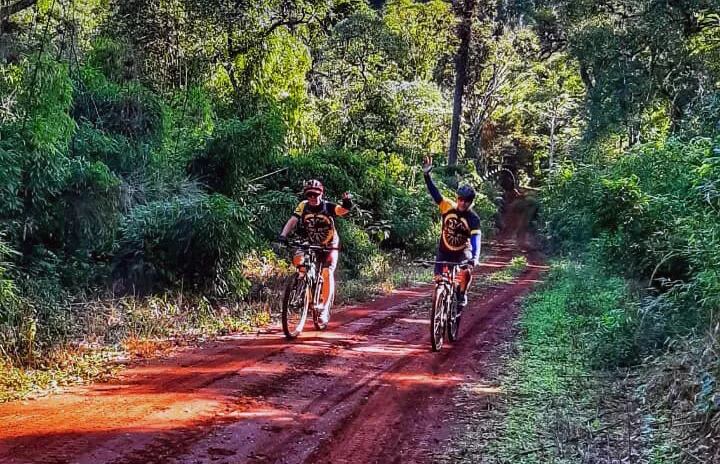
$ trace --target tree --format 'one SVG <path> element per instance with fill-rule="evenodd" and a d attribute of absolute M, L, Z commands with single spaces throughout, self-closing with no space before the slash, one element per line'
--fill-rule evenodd
<path fill-rule="evenodd" d="M 448 165 L 453 166 L 457 164 L 459 138 L 462 121 L 462 111 L 463 99 L 467 78 L 467 70 L 470 51 L 470 45 L 472 37 L 472 29 L 473 15 L 475 11 L 476 0 L 454 0 L 453 5 L 458 21 L 457 27 L 458 47 L 455 59 L 455 79 L 453 99 L 453 109 L 451 131 L 448 152 Z"/>
<path fill-rule="evenodd" d="M 29 8 L 35 5 L 38 0 L 19 0 L 16 2 L 0 8 L 0 22 L 4 21 L 10 16 L 17 13 Z"/>

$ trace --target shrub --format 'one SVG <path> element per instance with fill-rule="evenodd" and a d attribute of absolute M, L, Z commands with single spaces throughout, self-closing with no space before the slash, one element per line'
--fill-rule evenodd
<path fill-rule="evenodd" d="M 86 67 L 81 69 L 82 75 L 82 90 L 76 97 L 73 104 L 72 115 L 76 121 L 86 121 L 98 129 L 109 133 L 121 135 L 132 139 L 155 142 L 164 135 L 164 105 L 161 99 L 152 92 L 138 83 L 133 81 L 123 84 L 118 84 L 111 82 L 100 72 L 90 67 Z"/>
<path fill-rule="evenodd" d="M 358 276 L 363 272 L 371 272 L 366 267 L 379 252 L 378 246 L 372 242 L 367 232 L 357 225 L 352 222 L 340 219 L 336 223 L 341 242 L 341 249 L 340 256 L 342 269 L 352 276 Z"/>
<path fill-rule="evenodd" d="M 28 326 L 27 308 L 19 293 L 15 283 L 9 275 L 10 267 L 9 259 L 11 255 L 16 253 L 4 243 L 0 241 L 0 365 L 5 360 L 14 361 L 26 355 L 30 349 L 28 342 L 32 344 L 33 338 L 30 332 L 22 330 L 24 326 Z"/>
<path fill-rule="evenodd" d="M 171 198 L 136 207 L 124 221 L 121 227 L 122 236 L 121 248 L 115 267 L 117 277 L 128 276 L 124 286 L 126 290 L 148 291 L 158 284 L 200 289 L 211 289 L 222 293 L 228 290 L 223 274 L 244 251 L 248 250 L 256 241 L 251 224 L 251 217 L 249 211 L 230 199 L 218 194 L 197 193 L 190 195 Z"/>
<path fill-rule="evenodd" d="M 212 138 L 208 140 L 204 149 L 193 159 L 188 167 L 189 174 L 207 186 L 210 190 L 235 199 L 242 199 L 247 193 L 248 181 L 269 173 L 278 166 L 278 152 L 285 136 L 285 127 L 278 115 L 271 112 L 259 114 L 245 121 L 229 120 L 218 126 Z"/>

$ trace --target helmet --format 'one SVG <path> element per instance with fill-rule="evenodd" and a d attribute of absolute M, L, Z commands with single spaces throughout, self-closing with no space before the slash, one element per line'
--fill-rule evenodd
<path fill-rule="evenodd" d="M 464 185 L 459 187 L 456 193 L 458 197 L 463 199 L 469 202 L 473 202 L 476 195 L 476 193 L 473 187 L 469 185 Z"/>
<path fill-rule="evenodd" d="M 319 180 L 311 179 L 304 183 L 303 193 L 306 194 L 309 192 L 313 192 L 319 194 L 323 194 L 324 190 L 323 184 Z"/>

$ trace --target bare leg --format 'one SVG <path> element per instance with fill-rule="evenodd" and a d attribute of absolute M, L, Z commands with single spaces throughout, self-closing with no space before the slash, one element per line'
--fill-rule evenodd
<path fill-rule="evenodd" d="M 333 250 L 327 254 L 325 261 L 325 266 L 322 271 L 323 281 L 323 285 L 321 291 L 320 305 L 321 307 L 321 321 L 326 324 L 329 320 L 330 308 L 334 299 L 335 285 L 334 272 L 336 268 L 338 259 L 338 250 Z"/>

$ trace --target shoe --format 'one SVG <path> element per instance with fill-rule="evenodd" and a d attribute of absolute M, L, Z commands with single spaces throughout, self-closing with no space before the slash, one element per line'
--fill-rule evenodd
<path fill-rule="evenodd" d="M 330 312 L 329 308 L 320 308 L 320 317 L 319 315 L 320 322 L 323 326 L 327 326 L 329 322 L 330 316 Z"/>
<path fill-rule="evenodd" d="M 330 312 L 329 308 L 325 308 L 323 304 L 319 304 L 314 307 L 316 313 L 318 316 L 318 321 L 321 326 L 326 326 L 329 322 L 330 316 Z"/>
<path fill-rule="evenodd" d="M 458 312 L 462 311 L 462 309 L 464 309 L 468 302 L 467 292 L 458 292 Z"/>

